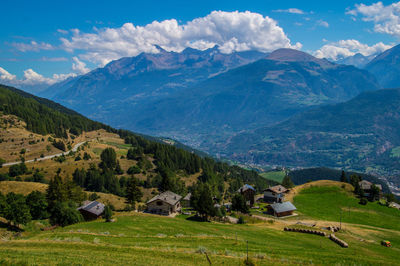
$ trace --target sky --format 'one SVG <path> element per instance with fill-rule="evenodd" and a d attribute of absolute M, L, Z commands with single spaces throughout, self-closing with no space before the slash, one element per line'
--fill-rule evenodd
<path fill-rule="evenodd" d="M 319 1 L 277 1 L 263 0 L 181 1 L 121 1 L 117 0 L 109 1 L 77 1 L 73 0 L 65 1 L 38 1 L 2 0 L 0 4 L 2 12 L 0 20 L 0 83 L 21 87 L 37 86 L 43 88 L 70 77 L 80 75 L 122 57 L 135 56 L 142 52 L 158 53 L 157 45 L 169 51 L 180 51 L 187 47 L 206 49 L 218 45 L 221 52 L 230 53 L 235 51 L 256 50 L 267 52 L 283 47 L 297 49 L 310 53 L 317 57 L 336 60 L 359 53 L 366 56 L 375 55 L 399 43 L 400 35 L 400 2 L 392 1 L 330 1 L 326 3 Z"/>

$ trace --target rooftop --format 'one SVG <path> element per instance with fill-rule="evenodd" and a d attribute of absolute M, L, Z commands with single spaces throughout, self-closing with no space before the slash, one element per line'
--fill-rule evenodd
<path fill-rule="evenodd" d="M 264 190 L 265 191 L 271 191 L 275 193 L 284 193 L 288 191 L 288 189 L 281 185 L 275 185 L 277 186 L 270 187 Z"/>
<path fill-rule="evenodd" d="M 101 203 L 96 201 L 85 201 L 83 205 L 77 209 L 79 210 L 83 210 L 85 211 L 96 215 L 99 216 L 103 213 L 105 205 Z"/>
<path fill-rule="evenodd" d="M 255 190 L 255 188 L 253 186 L 246 184 L 244 185 L 240 188 L 239 188 L 238 192 L 240 193 L 245 191 L 249 189 L 253 190 L 254 192 Z"/>
<path fill-rule="evenodd" d="M 296 208 L 291 202 L 287 201 L 288 202 L 278 203 L 274 203 L 270 205 L 273 210 L 277 213 L 287 212 L 288 211 L 292 211 L 296 210 Z"/>
<path fill-rule="evenodd" d="M 147 204 L 148 204 L 154 201 L 159 200 L 160 200 L 167 203 L 171 205 L 174 205 L 181 200 L 182 196 L 181 196 L 170 191 L 166 191 L 154 197 L 147 202 Z"/>

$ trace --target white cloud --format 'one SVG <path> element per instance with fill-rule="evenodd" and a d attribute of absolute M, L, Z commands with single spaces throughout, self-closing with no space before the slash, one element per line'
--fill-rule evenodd
<path fill-rule="evenodd" d="M 66 34 L 68 34 L 68 31 L 66 30 L 61 29 L 57 29 L 57 33 L 58 32 L 65 35 Z"/>
<path fill-rule="evenodd" d="M 274 10 L 274 12 L 284 13 L 299 14 L 304 14 L 306 13 L 302 10 L 297 8 L 291 8 L 287 9 L 282 9 Z"/>
<path fill-rule="evenodd" d="M 0 80 L 9 81 L 15 80 L 16 78 L 16 76 L 11 74 L 7 71 L 4 68 L 0 67 Z"/>
<path fill-rule="evenodd" d="M 330 59 L 335 61 L 346 57 L 355 55 L 356 53 L 360 53 L 365 56 L 375 55 L 384 51 L 392 47 L 392 45 L 387 45 L 381 42 L 375 44 L 371 46 L 359 42 L 358 40 L 351 39 L 349 40 L 342 40 L 335 42 L 329 43 L 323 46 L 318 50 L 313 53 L 315 57 L 321 58 L 325 58 Z"/>
<path fill-rule="evenodd" d="M 17 79 L 15 75 L 10 74 L 9 72 L 4 69 L 0 67 L 0 82 L 3 82 L 9 85 L 18 86 L 29 86 L 44 85 L 48 86 L 66 79 L 70 77 L 74 77 L 78 75 L 74 73 L 64 74 L 55 74 L 50 78 L 45 77 L 39 74 L 32 69 L 28 69 L 24 71 L 23 79 Z"/>
<path fill-rule="evenodd" d="M 31 41 L 30 43 L 17 43 L 15 42 L 10 44 L 18 50 L 22 52 L 33 51 L 37 52 L 41 50 L 53 50 L 54 48 L 52 45 L 44 42 L 39 43 L 35 41 Z"/>
<path fill-rule="evenodd" d="M 255 50 L 267 52 L 280 48 L 302 48 L 300 43 L 292 45 L 282 28 L 278 26 L 276 21 L 268 17 L 264 17 L 260 14 L 249 12 L 232 12 L 214 11 L 208 15 L 195 19 L 184 24 L 180 24 L 174 19 L 153 22 L 144 26 L 136 26 L 129 22 L 118 28 L 107 28 L 97 29 L 92 33 L 81 33 L 78 29 L 72 30 L 72 38 L 61 38 L 62 46 L 66 51 L 82 50 L 86 53 L 78 55 L 80 59 L 103 65 L 113 60 L 126 56 L 135 56 L 142 52 L 155 53 L 159 52 L 155 45 L 159 46 L 166 50 L 179 52 L 185 48 L 190 47 L 203 50 L 218 45 L 222 53 L 230 53 L 234 51 Z"/>
<path fill-rule="evenodd" d="M 318 20 L 317 23 L 317 25 L 327 28 L 329 27 L 329 23 L 323 20 Z"/>
<path fill-rule="evenodd" d="M 74 57 L 72 58 L 74 62 L 72 65 L 72 70 L 80 74 L 85 74 L 91 70 L 88 68 L 86 68 L 86 64 L 78 59 L 77 57 Z"/>
<path fill-rule="evenodd" d="M 382 2 L 378 2 L 370 5 L 360 4 L 356 4 L 354 9 L 351 9 L 346 12 L 346 14 L 354 16 L 361 15 L 363 21 L 370 21 L 374 23 L 374 32 L 389 34 L 396 37 L 400 38 L 400 2 L 389 4 L 391 5 L 384 6 Z"/>

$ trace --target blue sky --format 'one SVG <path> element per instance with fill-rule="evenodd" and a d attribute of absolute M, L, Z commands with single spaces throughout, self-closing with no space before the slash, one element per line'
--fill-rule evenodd
<path fill-rule="evenodd" d="M 394 1 L 330 1 L 326 4 L 319 1 L 234 1 L 117 1 L 34 1 L 2 0 L 1 5 L 2 9 L 0 33 L 0 82 L 23 86 L 39 84 L 48 85 L 74 75 L 79 75 L 123 56 L 133 56 L 141 52 L 156 52 L 154 45 L 159 45 L 168 50 L 179 51 L 188 46 L 201 49 L 217 44 L 222 46 L 221 51 L 227 53 L 235 51 L 252 49 L 270 51 L 280 47 L 291 47 L 334 60 L 360 52 L 365 55 L 373 55 L 393 46 L 399 42 L 400 4 Z"/>

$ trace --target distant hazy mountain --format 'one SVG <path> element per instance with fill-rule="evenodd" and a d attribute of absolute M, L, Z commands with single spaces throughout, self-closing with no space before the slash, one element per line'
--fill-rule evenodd
<path fill-rule="evenodd" d="M 386 89 L 370 92 L 365 92 L 347 102 L 319 107 L 298 114 L 285 121 L 274 126 L 261 128 L 254 131 L 237 135 L 224 144 L 219 145 L 216 149 L 224 151 L 227 156 L 245 162 L 251 162 L 266 165 L 279 165 L 309 167 L 319 166 L 334 167 L 382 173 L 393 176 L 400 174 L 400 89 Z"/>
<path fill-rule="evenodd" d="M 381 85 L 386 88 L 396 88 L 400 87 L 400 44 L 387 50 L 374 58 L 371 62 L 366 65 L 365 69 L 375 75 Z"/>
<path fill-rule="evenodd" d="M 85 75 L 56 84 L 47 89 L 41 96 L 48 97 L 97 119 L 113 122 L 106 114 L 115 110 L 132 109 L 138 104 L 150 99 L 154 100 L 171 94 L 182 89 L 232 68 L 252 62 L 266 55 L 262 52 L 240 52 L 229 54 L 222 54 L 217 47 L 203 51 L 188 48 L 180 53 L 168 52 L 159 47 L 159 54 L 153 54 L 143 53 L 135 57 L 124 58 L 111 62 L 103 68 L 96 69 Z"/>
<path fill-rule="evenodd" d="M 341 102 L 352 98 L 365 90 L 376 90 L 380 88 L 374 77 L 366 71 L 358 69 L 353 66 L 338 65 L 323 59 L 318 59 L 308 54 L 299 51 L 288 49 L 279 49 L 264 59 L 233 69 L 202 82 L 183 92 L 164 99 L 146 104 L 127 110 L 127 115 L 135 118 L 125 122 L 124 127 L 131 127 L 150 134 L 156 134 L 171 135 L 193 145 L 198 145 L 206 151 L 217 142 L 220 136 L 226 134 L 225 138 L 240 131 L 252 129 L 280 122 L 298 112 L 317 105 Z"/>
<path fill-rule="evenodd" d="M 355 66 L 359 68 L 364 68 L 375 56 L 376 55 L 366 56 L 365 56 L 359 53 L 356 54 L 336 61 L 335 62 L 339 64 L 351 65 Z"/>
<path fill-rule="evenodd" d="M 218 141 L 223 141 L 228 137 L 240 131 L 252 129 L 279 122 L 298 112 L 317 105 L 341 102 L 351 98 L 366 90 L 376 90 L 380 88 L 373 76 L 366 71 L 350 66 L 334 64 L 324 59 L 318 59 L 306 53 L 290 49 L 280 49 L 266 56 L 258 52 L 248 52 L 228 54 L 222 54 L 215 48 L 204 51 L 186 49 L 181 53 L 167 52 L 161 49 L 159 54 L 142 54 L 136 57 L 120 59 L 87 74 L 55 85 L 47 90 L 47 95 L 53 95 L 51 98 L 92 118 L 119 127 L 126 128 L 147 134 L 173 137 L 184 141 L 189 144 L 208 150 Z M 253 63 L 245 64 L 260 57 L 265 57 Z"/>

